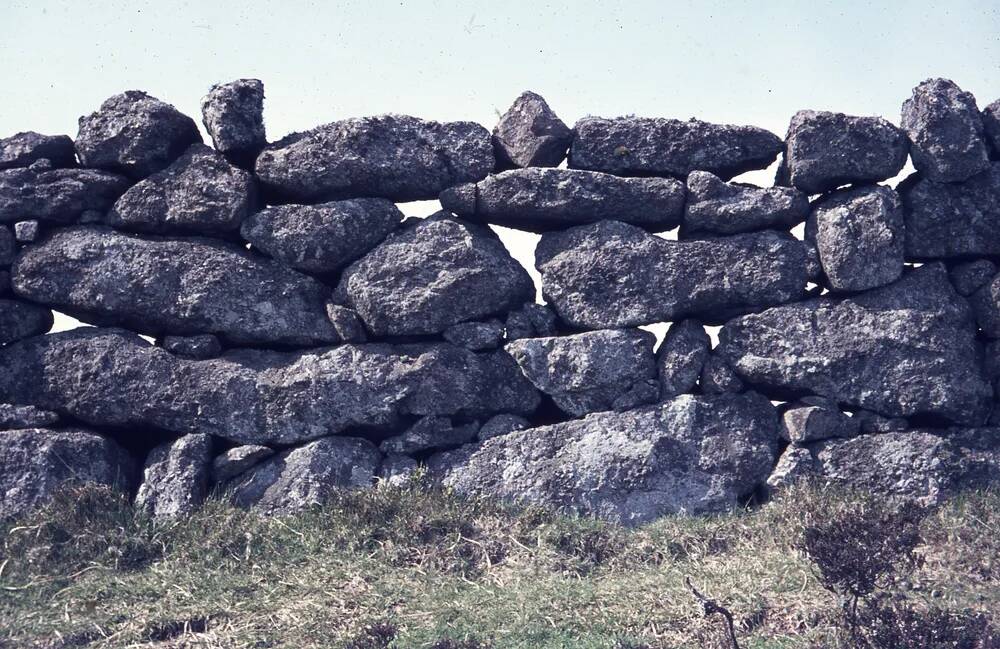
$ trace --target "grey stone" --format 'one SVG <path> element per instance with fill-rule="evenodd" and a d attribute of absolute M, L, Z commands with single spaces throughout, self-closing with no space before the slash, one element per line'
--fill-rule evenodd
<path fill-rule="evenodd" d="M 924 81 L 913 89 L 912 96 L 903 103 L 901 123 L 911 142 L 911 154 L 914 166 L 923 177 L 935 182 L 956 182 L 965 180 L 985 170 L 989 164 L 982 117 L 972 94 L 964 91 L 951 80 L 936 78 Z"/>
<path fill-rule="evenodd" d="M 884 417 L 876 413 L 864 410 L 859 410 L 854 417 L 858 422 L 860 433 L 865 434 L 893 432 L 903 431 L 908 429 L 909 425 L 906 419 Z"/>
<path fill-rule="evenodd" d="M 38 428 L 46 428 L 59 423 L 59 417 L 57 413 L 37 408 L 33 406 L 21 406 L 4 403 L 0 403 L 0 431 L 17 429 Z"/>
<path fill-rule="evenodd" d="M 364 325 L 356 312 L 344 306 L 331 303 L 326 308 L 328 318 L 333 325 L 336 332 L 344 342 L 357 343 L 366 342 L 367 336 Z"/>
<path fill-rule="evenodd" d="M 0 271 L 0 297 L 9 296 L 12 291 L 10 273 L 6 270 Z"/>
<path fill-rule="evenodd" d="M 376 248 L 344 271 L 338 290 L 338 296 L 355 309 L 370 331 L 377 335 L 437 334 L 456 323 L 502 314 L 533 298 L 535 291 L 531 278 L 520 264 L 512 258 L 498 237 L 486 227 L 457 220 L 441 212 L 418 223 L 395 232 Z"/>
<path fill-rule="evenodd" d="M 786 138 L 786 148 L 783 166 L 788 176 L 788 183 L 808 194 L 816 194 L 835 189 L 845 184 L 877 182 L 891 178 L 898 174 L 906 162 L 910 145 L 903 131 L 881 117 L 862 117 L 824 111 L 803 110 L 796 113 L 791 120 Z"/>
<path fill-rule="evenodd" d="M 767 478 L 778 453 L 777 416 L 771 404 L 758 394 L 705 397 L 683 395 L 660 405 L 621 413 L 611 412 L 592 414 L 585 418 L 512 433 L 431 458 L 427 464 L 431 475 L 459 493 L 533 503 L 636 526 L 666 515 L 679 513 L 696 514 L 731 509 Z"/>
<path fill-rule="evenodd" d="M 908 272 L 897 282 L 847 299 L 819 298 L 733 319 L 721 329 L 718 351 L 744 382 L 777 396 L 814 393 L 835 400 L 839 405 L 867 409 L 889 417 L 932 415 L 961 424 L 981 424 L 988 412 L 993 393 L 983 374 L 972 311 L 967 302 L 954 291 L 941 264 L 929 264 Z"/>
<path fill-rule="evenodd" d="M 504 325 L 498 320 L 493 319 L 483 322 L 465 322 L 452 325 L 443 332 L 444 339 L 458 346 L 475 351 L 481 351 L 499 348 L 504 338 Z"/>
<path fill-rule="evenodd" d="M 770 232 L 747 234 L 696 241 L 668 241 L 630 225 L 613 221 L 602 222 L 543 235 L 536 249 L 536 267 L 542 275 L 543 293 L 562 321 L 574 327 L 591 329 L 612 328 L 697 317 L 710 321 L 723 321 L 734 315 L 801 298 L 807 284 L 806 247 L 789 235 Z"/>
<path fill-rule="evenodd" d="M 991 144 L 993 153 L 993 159 L 1000 159 L 1000 98 L 983 109 L 982 116 L 984 126 L 984 130 L 987 141 Z"/>
<path fill-rule="evenodd" d="M 744 172 L 768 167 L 783 149 L 781 139 L 773 133 L 757 127 L 713 124 L 693 119 L 686 121 L 660 118 L 622 117 L 610 119 L 587 116 L 576 123 L 569 158 L 569 167 L 624 175 L 685 177 L 694 170 L 708 171 L 725 180 Z"/>
<path fill-rule="evenodd" d="M 383 459 L 378 476 L 380 485 L 386 485 L 397 488 L 402 487 L 409 483 L 416 474 L 419 467 L 418 462 L 413 458 L 403 455 L 387 455 Z"/>
<path fill-rule="evenodd" d="M 603 330 L 558 337 L 526 338 L 510 342 L 505 346 L 529 380 L 539 389 L 550 396 L 560 409 L 572 416 L 581 416 L 587 413 L 612 409 L 616 400 L 631 390 L 634 385 L 656 377 L 656 366 L 653 350 L 655 338 L 651 333 L 640 330 Z"/>
<path fill-rule="evenodd" d="M 498 166 L 502 169 L 518 167 L 557 167 L 565 158 L 573 136 L 572 131 L 556 116 L 542 96 L 527 90 L 521 94 L 501 117 L 493 132 L 493 144 Z"/>
<path fill-rule="evenodd" d="M 700 377 L 700 386 L 703 393 L 709 395 L 715 395 L 729 393 L 743 393 L 746 389 L 746 385 L 724 359 L 717 353 L 712 353 L 705 360 Z"/>
<path fill-rule="evenodd" d="M 111 208 L 115 201 L 129 186 L 128 180 L 121 175 L 89 169 L 46 169 L 42 166 L 33 166 L 28 168 L 0 171 L 0 222 L 11 222 L 34 219 L 53 223 L 69 223 L 78 219 L 85 211 L 96 211 L 102 213 Z"/>
<path fill-rule="evenodd" d="M 14 224 L 14 232 L 16 241 L 21 244 L 34 242 L 40 237 L 40 223 L 36 220 L 20 221 Z"/>
<path fill-rule="evenodd" d="M 11 229 L 7 226 L 0 224 L 0 266 L 8 266 L 13 262 L 18 250 L 18 243 Z"/>
<path fill-rule="evenodd" d="M 655 403 L 660 400 L 660 394 L 661 390 L 659 382 L 656 378 L 650 378 L 645 380 L 635 382 L 622 394 L 614 399 L 611 403 L 611 409 L 617 411 L 626 411 L 650 404 Z"/>
<path fill-rule="evenodd" d="M 483 423 L 478 432 L 478 439 L 482 441 L 517 431 L 526 429 L 531 427 L 531 422 L 527 419 L 519 415 L 502 413 L 492 417 Z"/>
<path fill-rule="evenodd" d="M 437 449 L 456 447 L 475 440 L 479 429 L 479 422 L 456 424 L 447 416 L 426 416 L 419 420 L 402 433 L 382 441 L 379 448 L 385 455 L 411 455 Z"/>
<path fill-rule="evenodd" d="M 478 183 L 462 185 L 445 190 L 440 197 L 442 207 L 456 214 L 474 221 L 539 232 L 608 219 L 630 223 L 654 231 L 670 230 L 680 224 L 684 206 L 685 190 L 683 182 L 670 178 L 625 178 L 604 173 L 569 169 L 528 168 L 508 171 L 489 176 Z"/>
<path fill-rule="evenodd" d="M 164 169 L 187 150 L 190 145 L 203 141 L 194 121 L 170 105 L 141 91 L 131 90 L 106 99 L 97 111 L 79 119 L 79 131 L 75 143 L 77 155 L 84 166 L 115 171 L 138 180 Z"/>
<path fill-rule="evenodd" d="M 970 301 L 973 307 L 979 327 L 988 338 L 1000 338 L 1000 274 L 996 274 L 970 297 Z"/>
<path fill-rule="evenodd" d="M 229 343 L 258 344 L 311 345 L 341 341 L 325 311 L 331 291 L 319 282 L 270 260 L 261 259 L 236 246 L 207 239 L 162 238 L 127 234 L 97 226 L 81 226 L 55 231 L 43 241 L 24 250 L 13 267 L 13 282 L 17 294 L 96 324 L 123 325 L 149 335 L 193 335 L 213 332 Z"/>
<path fill-rule="evenodd" d="M 696 320 L 683 320 L 672 324 L 655 354 L 660 385 L 660 398 L 666 400 L 685 393 L 690 393 L 696 386 L 711 349 L 711 341 L 702 324 Z"/>
<path fill-rule="evenodd" d="M 0 139 L 0 170 L 23 167 L 27 167 L 38 160 L 45 159 L 49 161 L 53 167 L 59 168 L 72 167 L 76 166 L 76 156 L 73 142 L 71 138 L 65 135 L 51 136 L 30 131 L 18 133 L 12 136 Z"/>
<path fill-rule="evenodd" d="M 809 213 L 809 202 L 807 196 L 794 188 L 782 187 L 763 188 L 739 183 L 727 183 L 709 172 L 694 171 L 687 177 L 687 201 L 684 210 L 682 232 L 684 236 L 706 233 L 728 235 L 767 229 L 788 229 L 804 221 Z"/>
<path fill-rule="evenodd" d="M 506 340 L 511 341 L 523 338 L 548 337 L 557 335 L 557 317 L 550 307 L 532 302 L 525 304 L 520 308 L 510 312 L 507 317 L 505 325 L 506 329 Z"/>
<path fill-rule="evenodd" d="M 808 403 L 796 404 L 785 411 L 782 417 L 781 436 L 787 441 L 800 445 L 810 442 L 832 438 L 850 438 L 858 435 L 860 431 L 858 420 L 841 411 L 832 402 L 825 404 L 812 404 Z"/>
<path fill-rule="evenodd" d="M 150 233 L 213 234 L 227 233 L 239 230 L 241 223 L 256 209 L 257 199 L 256 183 L 250 174 L 229 164 L 224 157 L 201 143 L 192 146 L 168 167 L 151 175 L 132 187 L 120 197 L 106 216 L 105 223 L 118 228 Z"/>
<path fill-rule="evenodd" d="M 254 466 L 230 483 L 233 505 L 244 508 L 251 508 L 272 514 L 288 513 L 323 504 L 338 490 L 367 488 L 373 485 L 381 463 L 381 455 L 372 443 L 362 439 L 341 437 L 325 437 L 302 446 L 285 451 Z"/>
<path fill-rule="evenodd" d="M 242 236 L 257 249 L 289 266 L 308 272 L 331 273 L 340 270 L 370 251 L 386 238 L 403 220 L 403 215 L 393 202 L 383 199 L 353 199 L 314 205 L 289 205 L 269 207 L 253 215 L 242 226 Z"/>
<path fill-rule="evenodd" d="M 190 434 L 155 448 L 150 452 L 145 462 L 142 480 L 135 498 L 135 504 L 138 509 L 155 518 L 169 518 L 191 513 L 200 507 L 207 496 L 212 456 L 212 438 L 207 434 Z"/>
<path fill-rule="evenodd" d="M 480 180 L 493 171 L 495 163 L 490 134 L 484 127 L 470 122 L 436 122 L 403 115 L 384 115 L 375 117 L 354 118 L 331 123 L 306 132 L 293 134 L 266 147 L 256 160 L 256 173 L 266 188 L 275 195 L 290 202 L 308 203 L 347 198 L 380 197 L 398 202 L 436 199 L 443 190 L 453 185 Z"/>
<path fill-rule="evenodd" d="M 27 429 L 3 432 L 0 436 L 0 520 L 23 515 L 43 505 L 55 492 L 72 484 L 96 484 L 127 489 L 133 478 L 134 466 L 128 454 L 111 439 L 80 429 L 69 429 L 57 431 L 45 429 Z"/>
<path fill-rule="evenodd" d="M 344 345 L 298 352 L 231 350 L 217 358 L 197 361 L 179 358 L 127 331 L 85 328 L 22 340 L 0 350 L 0 401 L 45 408 L 95 426 L 117 428 L 132 426 L 173 432 L 211 434 L 241 444 L 286 445 L 350 431 L 392 431 L 411 418 L 427 415 L 453 416 L 463 420 L 480 419 L 499 413 L 531 414 L 541 398 L 505 351 L 478 354 L 444 343 L 409 345 Z"/>
<path fill-rule="evenodd" d="M 201 360 L 216 357 L 222 352 L 222 345 L 218 338 L 211 334 L 204 334 L 193 336 L 168 336 L 164 337 L 162 346 L 171 353 L 185 358 Z"/>
<path fill-rule="evenodd" d="M 806 238 L 815 243 L 824 274 L 830 289 L 834 291 L 861 291 L 891 283 L 899 278 L 904 268 L 904 217 L 899 197 L 893 189 L 883 186 L 864 186 L 836 191 L 825 196 L 815 203 L 806 225 Z"/>
<path fill-rule="evenodd" d="M 22 301 L 9 299 L 0 299 L 0 346 L 25 338 L 45 333 L 53 326 L 53 314 L 49 309 Z"/>
<path fill-rule="evenodd" d="M 958 293 L 966 297 L 970 296 L 990 281 L 1000 270 L 991 260 L 983 259 L 959 263 L 949 268 L 949 277 Z"/>
<path fill-rule="evenodd" d="M 246 471 L 275 454 L 274 450 L 266 446 L 249 444 L 234 447 L 215 457 L 212 463 L 212 483 L 223 483 L 240 475 Z"/>
<path fill-rule="evenodd" d="M 215 148 L 233 161 L 243 165 L 251 164 L 266 144 L 266 137 L 263 116 L 264 87 L 262 81 L 255 79 L 239 79 L 225 84 L 214 84 L 201 102 L 202 120 Z"/>

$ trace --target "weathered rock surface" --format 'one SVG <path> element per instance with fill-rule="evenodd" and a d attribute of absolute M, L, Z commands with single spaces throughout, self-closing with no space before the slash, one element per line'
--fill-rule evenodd
<path fill-rule="evenodd" d="M 414 459 L 408 456 L 402 455 L 387 455 L 383 459 L 378 476 L 381 485 L 387 485 L 391 487 L 403 487 L 413 478 L 419 467 L 419 463 Z"/>
<path fill-rule="evenodd" d="M 242 222 L 257 208 L 256 183 L 250 174 L 229 164 L 223 156 L 201 143 L 192 146 L 167 168 L 150 176 L 132 187 L 120 197 L 106 216 L 105 223 L 118 228 L 153 233 L 217 234 L 238 231 Z"/>
<path fill-rule="evenodd" d="M 564 160 L 574 134 L 551 109 L 542 96 L 528 90 L 519 96 L 508 110 L 501 117 L 493 132 L 493 144 L 498 166 L 502 169 L 518 167 L 556 167 Z"/>
<path fill-rule="evenodd" d="M 492 319 L 484 322 L 465 322 L 452 325 L 443 332 L 444 339 L 458 346 L 475 351 L 482 351 L 498 348 L 504 339 L 504 325 L 498 320 Z"/>
<path fill-rule="evenodd" d="M 6 519 L 26 513 L 40 506 L 58 490 L 72 484 L 99 484 L 127 489 L 133 477 L 134 467 L 128 454 L 110 439 L 79 429 L 69 429 L 57 431 L 44 429 L 4 431 L 0 436 L 0 519 Z"/>
<path fill-rule="evenodd" d="M 395 232 L 376 248 L 344 271 L 337 294 L 356 310 L 370 331 L 378 335 L 438 334 L 452 324 L 502 314 L 534 298 L 535 289 L 530 276 L 511 256 L 497 236 L 486 227 L 457 220 L 440 213 Z"/>
<path fill-rule="evenodd" d="M 796 113 L 791 120 L 786 138 L 786 148 L 783 166 L 791 185 L 809 194 L 816 194 L 835 189 L 845 184 L 877 182 L 891 178 L 898 174 L 906 162 L 909 151 L 909 143 L 904 132 L 883 118 L 854 116 L 824 111 L 803 110 Z"/>
<path fill-rule="evenodd" d="M 909 424 L 906 419 L 897 417 L 893 418 L 883 416 L 873 412 L 865 410 L 860 410 L 855 413 L 854 418 L 858 421 L 860 433 L 865 434 L 895 432 L 907 430 L 909 428 Z"/>
<path fill-rule="evenodd" d="M 190 513 L 200 507 L 207 495 L 212 457 L 212 438 L 207 434 L 190 434 L 153 449 L 145 461 L 142 480 L 136 495 L 135 504 L 138 509 L 156 518 L 167 518 Z"/>
<path fill-rule="evenodd" d="M 883 186 L 865 186 L 832 192 L 815 203 L 806 225 L 806 238 L 815 243 L 828 285 L 833 291 L 862 291 L 890 283 L 898 279 L 903 271 L 905 238 L 904 217 L 900 199 L 893 189 Z"/>
<path fill-rule="evenodd" d="M 387 344 L 349 345 L 293 353 L 256 350 L 232 350 L 215 359 L 196 361 L 179 358 L 123 330 L 80 329 L 25 340 L 0 349 L 0 366 L 8 369 L 0 375 L 0 401 L 46 408 L 96 426 L 121 427 L 132 425 L 174 432 L 211 434 L 242 444 L 289 444 L 354 430 L 393 430 L 408 416 L 440 415 L 482 419 L 498 412 L 529 414 L 538 406 L 540 397 L 509 356 L 501 351 L 481 355 L 443 343 L 392 346 Z"/>
<path fill-rule="evenodd" d="M 242 165 L 251 164 L 266 144 L 266 137 L 263 116 L 264 87 L 262 81 L 255 79 L 241 79 L 228 83 L 213 85 L 201 102 L 202 121 L 216 149 L 233 161 Z"/>
<path fill-rule="evenodd" d="M 41 163 L 36 163 L 29 168 L 0 171 L 0 222 L 8 223 L 28 219 L 36 219 L 49 222 L 68 223 L 75 221 L 86 211 L 92 210 L 104 213 L 128 187 L 128 179 L 117 174 L 88 169 L 52 169 Z"/>
<path fill-rule="evenodd" d="M 403 215 L 392 201 L 377 198 L 343 200 L 314 205 L 286 205 L 269 207 L 253 215 L 242 225 L 242 236 L 257 249 L 291 267 L 308 272 L 327 273 L 338 271 L 370 251 L 386 238 L 403 220 Z"/>
<path fill-rule="evenodd" d="M 0 299 L 0 345 L 5 345 L 14 341 L 48 332 L 53 324 L 53 314 L 49 309 L 17 300 L 5 299 Z"/>
<path fill-rule="evenodd" d="M 267 446 L 249 444 L 234 447 L 215 457 L 212 463 L 212 469 L 211 478 L 213 483 L 222 483 L 238 476 L 264 460 L 274 455 L 275 451 Z"/>
<path fill-rule="evenodd" d="M 700 241 L 667 241 L 630 225 L 613 221 L 607 221 L 544 235 L 536 248 L 536 265 L 542 276 L 543 293 L 564 322 L 576 327 L 592 329 L 621 327 L 694 317 L 715 321 L 800 298 L 806 289 L 807 277 L 805 245 L 789 236 L 772 232 L 746 234 Z"/>
<path fill-rule="evenodd" d="M 682 232 L 686 235 L 706 233 L 727 235 L 766 229 L 788 229 L 804 221 L 809 213 L 808 197 L 794 188 L 782 187 L 762 188 L 750 185 L 725 182 L 709 172 L 692 171 L 687 178 L 687 201 L 684 210 Z"/>
<path fill-rule="evenodd" d="M 457 492 L 531 502 L 634 525 L 651 521 L 660 516 L 681 512 L 693 514 L 729 509 L 766 479 L 773 465 L 778 449 L 777 416 L 771 404 L 758 394 L 705 397 L 683 395 L 661 405 L 625 412 L 592 414 L 582 419 L 517 432 L 430 458 L 430 473 Z"/>
<path fill-rule="evenodd" d="M 0 402 L 0 431 L 19 429 L 38 428 L 44 428 L 49 427 L 59 422 L 59 417 L 57 413 L 37 408 L 33 406 L 19 406 Z"/>
<path fill-rule="evenodd" d="M 711 353 L 706 359 L 699 379 L 699 383 L 702 393 L 709 395 L 715 395 L 729 393 L 742 393 L 747 389 L 745 384 L 719 353 Z"/>
<path fill-rule="evenodd" d="M 82 226 L 55 231 L 46 240 L 23 251 L 13 268 L 14 289 L 25 298 L 66 311 L 83 320 L 97 324 L 123 325 L 149 335 L 214 333 L 229 342 L 239 344 L 311 345 L 341 341 L 325 312 L 330 290 L 315 280 L 271 261 L 254 257 L 239 247 L 206 239 L 173 239 L 125 234 L 101 227 Z"/>
<path fill-rule="evenodd" d="M 782 140 L 774 134 L 758 127 L 714 124 L 693 119 L 688 121 L 660 118 L 622 117 L 610 119 L 587 116 L 576 123 L 569 158 L 570 168 L 600 171 L 621 175 L 686 177 L 693 170 L 709 171 L 725 180 L 744 172 L 768 167 L 782 150 Z"/>
<path fill-rule="evenodd" d="M 980 328 L 986 336 L 993 338 L 1000 338 L 1000 274 L 997 274 L 988 282 L 974 293 L 970 299 Z"/>
<path fill-rule="evenodd" d="M 971 307 L 955 292 L 942 265 L 934 264 L 915 269 L 893 284 L 846 299 L 819 298 L 733 319 L 722 328 L 717 351 L 746 383 L 774 394 L 814 394 L 827 397 L 843 405 L 871 410 L 890 417 L 932 415 L 962 424 L 975 425 L 985 420 L 993 393 L 984 376 Z"/>
<path fill-rule="evenodd" d="M 1000 162 L 995 162 L 985 171 L 961 183 L 937 183 L 913 175 L 897 187 L 904 206 L 906 226 L 906 252 L 908 260 L 918 260 L 975 256 L 1000 255 L 1000 237 L 995 236 L 1000 229 Z"/>
<path fill-rule="evenodd" d="M 325 437 L 300 447 L 285 451 L 253 467 L 230 483 L 233 504 L 243 508 L 253 508 L 268 513 L 287 513 L 322 504 L 338 489 L 366 488 L 372 486 L 379 469 L 382 457 L 372 443 L 362 439 L 339 437 Z"/>
<path fill-rule="evenodd" d="M 653 231 L 669 230 L 680 224 L 685 200 L 684 184 L 672 178 L 625 178 L 605 173 L 568 169 L 527 168 L 508 171 L 489 176 L 478 183 L 461 185 L 447 189 L 439 197 L 445 209 L 469 220 L 540 232 L 608 219 L 634 224 Z"/>
<path fill-rule="evenodd" d="M 18 245 L 15 237 L 12 231 L 8 226 L 0 225 L 0 266 L 6 267 L 12 263 L 17 253 Z"/>
<path fill-rule="evenodd" d="M 39 221 L 35 220 L 30 220 L 26 221 L 19 221 L 14 224 L 14 232 L 15 240 L 20 244 L 34 243 L 40 237 L 41 233 L 41 226 Z"/>
<path fill-rule="evenodd" d="M 30 131 L 18 133 L 12 136 L 0 139 L 0 170 L 23 167 L 27 167 L 39 160 L 44 159 L 49 161 L 53 167 L 59 168 L 72 167 L 76 166 L 76 156 L 73 142 L 71 138 L 65 135 L 51 136 Z"/>
<path fill-rule="evenodd" d="M 993 160 L 1000 159 L 1000 98 L 983 109 L 982 116 L 984 127 L 984 131 L 987 141 L 991 144 L 993 153 Z"/>
<path fill-rule="evenodd" d="M 278 196 L 291 202 L 310 203 L 344 198 L 379 197 L 399 202 L 436 199 L 443 190 L 453 185 L 480 180 L 493 171 L 495 163 L 490 133 L 480 125 L 469 122 L 436 122 L 403 115 L 385 115 L 376 117 L 354 118 L 331 123 L 306 132 L 291 135 L 266 147 L 256 161 L 256 172 L 266 188 Z"/>
<path fill-rule="evenodd" d="M 531 422 L 524 417 L 517 415 L 503 413 L 494 416 L 483 423 L 478 432 L 478 439 L 482 441 L 520 430 L 523 430 L 531 427 Z"/>
<path fill-rule="evenodd" d="M 831 400 L 815 397 L 806 397 L 803 402 L 795 404 L 782 414 L 781 436 L 787 441 L 800 445 L 811 442 L 833 438 L 849 438 L 857 436 L 860 431 L 858 420 L 841 411 Z"/>
<path fill-rule="evenodd" d="M 901 123 L 911 142 L 911 151 L 914 167 L 927 179 L 936 182 L 956 182 L 965 180 L 985 170 L 989 165 L 982 117 L 972 94 L 964 91 L 949 79 L 927 79 L 914 88 L 912 96 L 903 103 Z"/>
<path fill-rule="evenodd" d="M 535 387 L 549 395 L 560 409 L 573 416 L 581 416 L 587 413 L 612 409 L 617 400 L 625 395 L 637 384 L 656 377 L 656 365 L 653 352 L 655 337 L 650 332 L 639 330 L 603 330 L 558 337 L 520 339 L 507 344 L 506 348 Z"/>
<path fill-rule="evenodd" d="M 76 152 L 83 166 L 116 171 L 138 180 L 166 168 L 192 144 L 203 142 L 194 121 L 170 105 L 141 91 L 131 90 L 111 97 L 104 101 L 96 112 L 79 118 L 79 131 L 75 143 Z"/>
<path fill-rule="evenodd" d="M 515 340 L 523 338 L 546 337 L 557 335 L 557 316 L 550 307 L 532 302 L 525 304 L 520 308 L 510 312 L 505 323 L 507 340 Z"/>
<path fill-rule="evenodd" d="M 204 359 L 216 357 L 222 352 L 222 346 L 217 336 L 209 334 L 194 336 L 168 336 L 164 337 L 162 346 L 172 354 L 191 359 Z"/>
<path fill-rule="evenodd" d="M 958 293 L 966 297 L 970 296 L 990 281 L 997 273 L 1000 268 L 990 260 L 981 259 L 967 262 L 961 262 L 949 268 L 949 277 Z"/>
<path fill-rule="evenodd" d="M 454 423 L 449 416 L 427 416 L 420 419 L 401 434 L 383 440 L 378 448 L 386 455 L 412 455 L 432 450 L 455 447 L 475 440 L 480 426 L 478 422 L 470 422 L 459 424 Z"/>
<path fill-rule="evenodd" d="M 700 322 L 695 320 L 683 320 L 672 324 L 655 354 L 660 386 L 660 399 L 666 400 L 682 394 L 691 392 L 696 385 L 711 349 L 711 340 Z"/>

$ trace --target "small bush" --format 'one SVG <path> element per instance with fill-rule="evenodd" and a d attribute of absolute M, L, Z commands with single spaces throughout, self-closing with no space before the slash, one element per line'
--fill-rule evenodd
<path fill-rule="evenodd" d="M 906 602 L 891 602 L 883 599 L 866 603 L 857 614 L 857 625 L 850 638 L 850 649 L 1000 649 L 1000 635 L 989 618 L 980 613 L 958 612 L 935 608 L 924 611 L 918 610 Z"/>
<path fill-rule="evenodd" d="M 344 645 L 344 649 L 389 649 L 396 637 L 398 630 L 394 624 L 385 621 L 381 621 L 366 627 Z"/>

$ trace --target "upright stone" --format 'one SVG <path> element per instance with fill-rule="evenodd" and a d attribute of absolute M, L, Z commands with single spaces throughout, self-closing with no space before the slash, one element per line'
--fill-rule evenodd
<path fill-rule="evenodd" d="M 687 178 L 687 200 L 684 210 L 682 233 L 686 236 L 704 233 L 728 235 L 767 229 L 788 229 L 804 221 L 809 213 L 809 199 L 796 189 L 783 187 L 761 188 L 749 185 L 725 182 L 709 172 L 693 171 Z"/>
<path fill-rule="evenodd" d="M 207 434 L 190 434 L 169 443 L 154 448 L 146 459 L 142 480 L 135 498 L 135 504 L 138 509 L 156 518 L 169 518 L 191 513 L 200 507 L 207 496 L 212 458 L 212 438 Z"/>
<path fill-rule="evenodd" d="M 1000 98 L 986 107 L 983 111 L 982 116 L 986 138 L 992 147 L 993 157 L 994 161 L 1000 159 Z"/>
<path fill-rule="evenodd" d="M 0 172 L 0 224 L 32 219 L 62 224 L 77 221 L 85 212 L 94 211 L 101 213 L 106 212 L 129 187 L 127 178 L 116 174 L 88 169 L 52 169 L 45 163 L 39 162 L 26 169 L 12 169 Z"/>
<path fill-rule="evenodd" d="M 702 324 L 696 320 L 683 320 L 672 324 L 656 353 L 657 368 L 661 390 L 660 399 L 665 400 L 671 399 L 679 395 L 691 392 L 697 384 L 705 363 L 710 353 L 711 341 Z"/>
<path fill-rule="evenodd" d="M 49 161 L 54 168 L 76 167 L 76 156 L 73 142 L 71 138 L 65 135 L 51 136 L 29 131 L 18 133 L 12 136 L 0 139 L 0 170 L 23 167 L 27 167 L 39 160 L 45 159 Z"/>
<path fill-rule="evenodd" d="M 493 144 L 498 166 L 502 169 L 524 167 L 557 167 L 564 159 L 573 137 L 572 131 L 559 119 L 540 95 L 527 91 L 519 96 L 511 107 L 501 117 L 493 132 Z"/>
<path fill-rule="evenodd" d="M 264 88 L 262 81 L 255 79 L 240 79 L 229 83 L 213 85 L 208 93 L 202 100 L 201 106 L 203 123 L 213 142 L 215 149 L 240 166 L 252 165 L 253 161 L 266 144 L 266 138 L 263 117 Z"/>
<path fill-rule="evenodd" d="M 5 299 L 0 299 L 0 346 L 25 338 L 46 333 L 53 326 L 53 314 L 49 309 L 19 300 Z"/>
<path fill-rule="evenodd" d="M 0 224 L 0 267 L 8 267 L 14 261 L 19 247 L 13 232 L 10 228 L 4 225 Z"/>
<path fill-rule="evenodd" d="M 970 299 L 974 309 L 979 326 L 985 335 L 991 338 L 1000 338 L 1000 274 L 996 274 L 973 294 Z"/>

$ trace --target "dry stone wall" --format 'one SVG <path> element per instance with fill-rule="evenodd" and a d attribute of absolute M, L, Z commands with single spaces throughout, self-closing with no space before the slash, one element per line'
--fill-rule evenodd
<path fill-rule="evenodd" d="M 806 110 L 794 114 L 784 139 L 759 127 L 657 118 L 584 118 L 570 129 L 535 92 L 520 95 L 492 132 L 471 122 L 442 123 L 400 115 L 345 119 L 269 143 L 264 130 L 264 84 L 246 79 L 212 87 L 201 107 L 210 147 L 190 117 L 143 91 L 122 92 L 80 120 L 76 139 L 25 132 L 0 140 L 0 517 L 23 515 L 69 482 L 94 482 L 132 491 L 138 508 L 160 518 L 190 513 L 216 488 L 238 506 L 278 514 L 321 503 L 334 491 L 401 484 L 423 467 L 431 479 L 470 496 L 502 497 L 638 525 L 670 513 L 723 511 L 809 478 L 929 502 L 1000 481 L 1000 100 L 980 111 L 973 96 L 944 78 L 922 82 L 902 105 L 901 128 L 883 118 Z M 542 234 L 535 253 L 545 304 L 535 303 L 536 288 L 493 229 L 498 225 Z M 426 219 L 408 218 L 397 202 L 439 198 L 443 210 Z M 755 187 L 732 179 L 778 162 L 774 187 Z M 49 334 L 55 310 L 96 326 Z M 671 321 L 663 342 L 637 327 Z M 916 173 L 892 184 L 909 158 Z M 722 325 L 715 348 L 704 326 Z"/>

